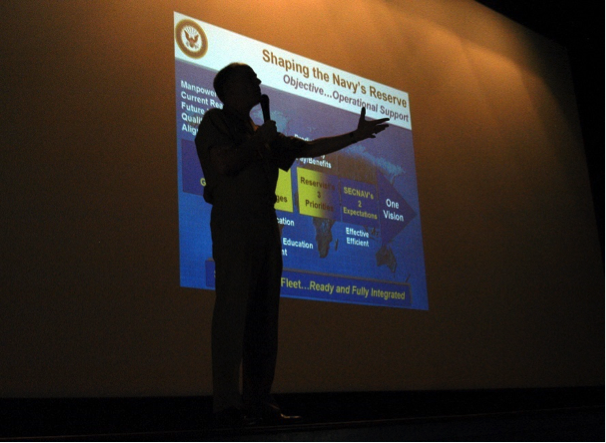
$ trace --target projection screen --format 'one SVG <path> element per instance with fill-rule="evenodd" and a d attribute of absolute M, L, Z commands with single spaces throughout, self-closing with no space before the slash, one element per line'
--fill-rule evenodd
<path fill-rule="evenodd" d="M 390 117 L 390 127 L 374 139 L 368 139 L 325 157 L 298 159 L 288 172 L 281 171 L 278 183 L 276 209 L 282 236 L 282 253 L 284 264 L 282 296 L 301 299 L 427 310 L 428 304 L 409 97 L 407 93 L 175 12 L 175 83 L 179 195 L 180 269 L 182 287 L 214 290 L 214 264 L 209 226 L 211 206 L 204 201 L 202 196 L 205 183 L 194 143 L 198 125 L 207 109 L 223 107 L 211 85 L 217 71 L 232 62 L 241 62 L 250 65 L 262 81 L 262 91 L 270 96 L 272 116 L 280 132 L 307 140 L 344 133 L 355 129 L 362 106 L 368 119 Z M 263 120 L 259 106 L 252 111 L 252 119 L 260 125 Z"/>

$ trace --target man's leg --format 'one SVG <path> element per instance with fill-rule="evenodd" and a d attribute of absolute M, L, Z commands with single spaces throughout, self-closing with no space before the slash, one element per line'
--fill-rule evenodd
<path fill-rule="evenodd" d="M 255 413 L 260 413 L 262 409 L 271 406 L 277 407 L 270 394 L 275 372 L 278 347 L 278 324 L 280 293 L 282 269 L 282 260 L 279 229 L 276 222 L 267 226 L 266 240 L 263 249 L 263 257 L 260 256 L 257 283 L 248 303 L 246 326 L 244 341 L 243 370 L 243 394 L 245 405 Z"/>
<path fill-rule="evenodd" d="M 213 314 L 211 339 L 212 343 L 213 387 L 213 411 L 217 412 L 231 408 L 239 408 L 243 406 L 239 391 L 240 381 L 240 369 L 242 358 L 248 301 L 250 292 L 255 256 L 251 249 L 255 249 L 250 239 L 250 232 L 242 228 L 240 224 L 228 219 L 223 219 L 213 214 L 212 224 L 213 246 L 213 255 L 215 262 L 216 298 Z"/>

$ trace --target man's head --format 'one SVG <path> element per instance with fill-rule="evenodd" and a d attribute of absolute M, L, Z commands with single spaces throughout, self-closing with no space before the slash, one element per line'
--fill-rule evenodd
<path fill-rule="evenodd" d="M 261 92 L 259 86 L 261 82 L 252 68 L 246 64 L 238 63 L 232 63 L 219 71 L 214 79 L 213 85 L 218 97 L 224 104 L 244 106 L 250 106 L 250 108 L 259 103 Z"/>

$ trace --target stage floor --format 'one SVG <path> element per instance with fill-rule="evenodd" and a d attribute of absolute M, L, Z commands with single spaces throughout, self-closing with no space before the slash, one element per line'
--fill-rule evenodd
<path fill-rule="evenodd" d="M 0 399 L 0 440 L 83 441 L 604 441 L 604 387 L 585 388 L 521 389 L 495 390 L 288 394 L 276 395 L 286 413 L 295 413 L 304 416 L 302 421 L 286 426 L 254 426 L 236 430 L 212 428 L 210 419 L 211 401 L 209 397 L 115 398 L 97 399 Z"/>

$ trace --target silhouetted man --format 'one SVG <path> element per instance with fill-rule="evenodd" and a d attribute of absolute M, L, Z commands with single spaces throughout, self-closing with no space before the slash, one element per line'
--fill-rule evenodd
<path fill-rule="evenodd" d="M 367 122 L 363 107 L 357 129 L 347 134 L 319 139 L 310 142 L 278 133 L 275 121 L 268 121 L 258 127 L 250 118 L 250 110 L 260 102 L 262 83 L 249 65 L 233 63 L 218 72 L 214 80 L 215 92 L 224 105 L 223 109 L 209 109 L 204 116 L 195 139 L 198 154 L 206 182 L 203 198 L 212 205 L 211 228 L 216 275 L 216 296 L 212 326 L 213 408 L 218 424 L 234 426 L 250 423 L 250 418 L 267 422 L 283 421 L 292 418 L 284 415 L 270 394 L 273 381 L 277 354 L 278 312 L 282 267 L 281 238 L 274 205 L 276 201 L 275 191 L 280 168 L 287 171 L 296 158 L 320 156 L 334 152 L 359 141 L 370 138 L 387 127 L 386 118 Z M 242 365 L 242 396 L 239 391 L 240 365 Z"/>

